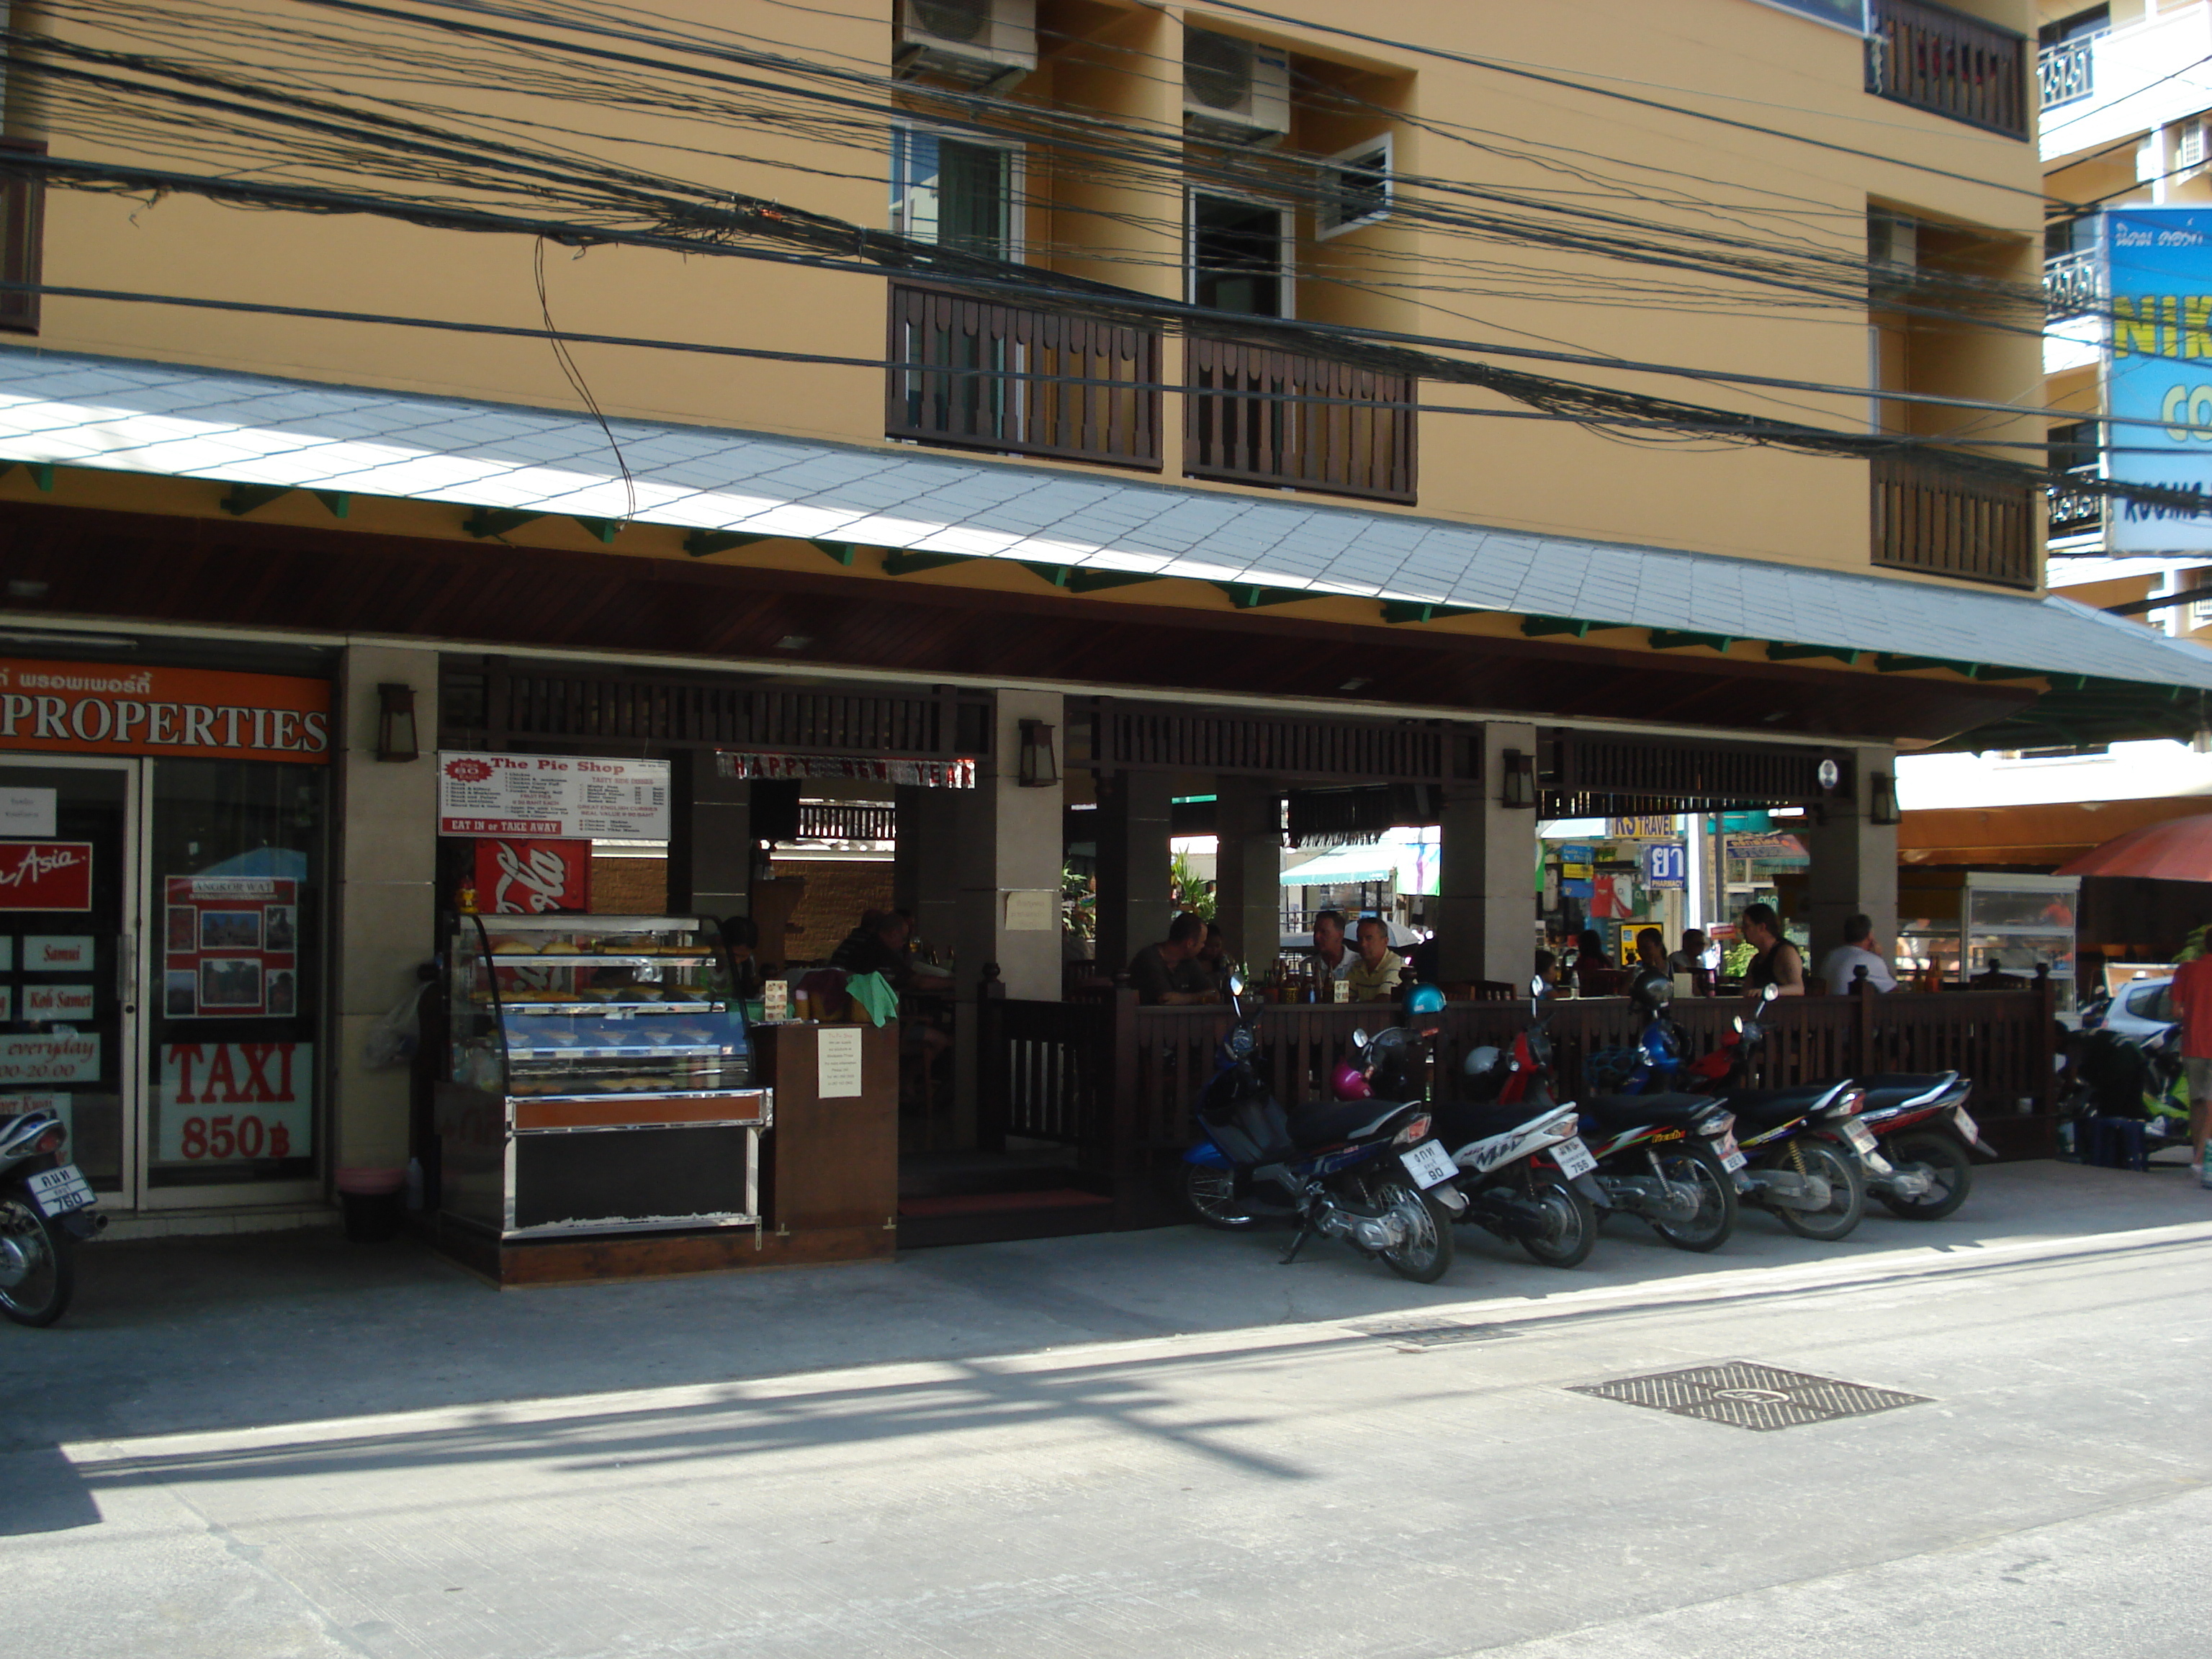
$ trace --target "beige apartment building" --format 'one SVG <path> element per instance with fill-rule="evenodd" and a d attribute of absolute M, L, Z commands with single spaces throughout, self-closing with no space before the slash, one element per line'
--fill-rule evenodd
<path fill-rule="evenodd" d="M 1853 909 L 1894 909 L 1894 755 L 2070 720 L 2135 736 L 2186 730 L 2212 657 L 2051 596 L 2044 577 L 2042 236 L 2035 6 L 2024 0 L 1601 0 L 1182 5 L 1121 0 L 834 0 L 820 6 L 308 0 L 42 0 L 10 12 L 0 392 L 1 787 L 27 791 L 29 836 L 93 845 L 95 890 L 64 927 L 18 914 L 15 937 L 85 940 L 99 1054 L 7 1084 L 69 1098 L 94 1184 L 143 1227 L 260 1224 L 324 1204 L 332 1172 L 422 1152 L 422 1078 L 368 1060 L 371 1037 L 446 942 L 471 839 L 441 806 L 440 754 L 637 763 L 666 799 L 598 850 L 654 861 L 672 915 L 783 917 L 767 869 L 775 845 L 895 842 L 894 895 L 954 958 L 963 1008 L 987 961 L 1015 1000 L 1061 997 L 1063 872 L 1096 874 L 1097 961 L 1116 964 L 1165 927 L 1169 836 L 1197 822 L 1220 837 L 1218 908 L 1235 954 L 1273 958 L 1281 846 L 1434 823 L 1443 851 L 1434 918 L 1446 981 L 1518 981 L 1548 921 L 1531 899 L 1539 818 L 1808 807 L 1816 941 Z M 179 1105 L 252 1059 L 283 1149 L 185 1147 Z M 229 881 L 257 883 L 258 955 L 224 935 L 204 914 Z M 999 1063 L 965 1035 L 964 1089 Z"/>

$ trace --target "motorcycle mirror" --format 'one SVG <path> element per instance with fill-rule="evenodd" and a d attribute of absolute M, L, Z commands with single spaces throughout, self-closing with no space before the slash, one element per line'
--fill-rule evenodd
<path fill-rule="evenodd" d="M 1779 994 L 1778 985 L 1770 983 L 1761 992 L 1761 1002 L 1773 1001 Z"/>
<path fill-rule="evenodd" d="M 1232 973 L 1227 980 L 1227 990 L 1231 996 L 1240 996 L 1246 987 L 1242 975 Z"/>
<path fill-rule="evenodd" d="M 1545 981 L 1540 976 L 1532 976 L 1529 987 L 1531 996 L 1540 999 L 1545 994 L 1546 988 Z"/>
<path fill-rule="evenodd" d="M 1369 1045 L 1370 1038 L 1363 1028 L 1356 1028 L 1350 1037 L 1354 1048 L 1364 1048 Z"/>
<path fill-rule="evenodd" d="M 1745 1030 L 1745 1021 L 1740 1014 L 1733 1019 L 1734 1029 L 1739 1036 Z"/>

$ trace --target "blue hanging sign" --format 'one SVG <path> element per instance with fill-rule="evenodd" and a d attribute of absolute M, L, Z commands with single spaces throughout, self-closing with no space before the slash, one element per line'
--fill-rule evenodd
<path fill-rule="evenodd" d="M 1686 887 L 1686 846 L 1680 842 L 1657 842 L 1644 848 L 1645 884 L 1655 889 L 1681 889 Z"/>

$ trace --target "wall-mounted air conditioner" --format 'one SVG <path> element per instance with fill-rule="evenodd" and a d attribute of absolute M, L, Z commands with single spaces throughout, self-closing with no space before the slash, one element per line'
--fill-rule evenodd
<path fill-rule="evenodd" d="M 1289 132 L 1291 119 L 1289 62 L 1284 53 L 1236 38 L 1194 28 L 1185 29 L 1183 112 L 1188 130 L 1212 141 L 1245 145 L 1278 142 Z"/>
<path fill-rule="evenodd" d="M 902 79 L 927 75 L 995 92 L 1012 86 L 1036 67 L 1035 0 L 898 0 L 894 70 Z"/>

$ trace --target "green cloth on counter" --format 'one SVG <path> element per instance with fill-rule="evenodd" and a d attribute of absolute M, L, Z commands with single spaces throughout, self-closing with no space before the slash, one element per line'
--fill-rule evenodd
<path fill-rule="evenodd" d="M 849 977 L 846 987 L 847 994 L 862 1006 L 875 1026 L 880 1027 L 889 1019 L 896 1018 L 898 1012 L 898 994 L 880 973 L 869 973 Z"/>

